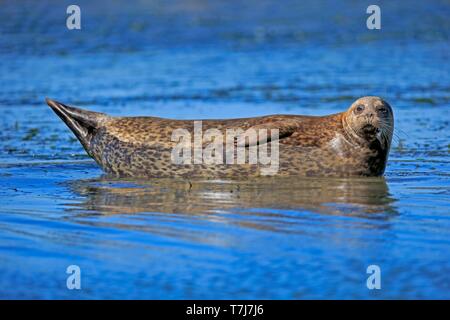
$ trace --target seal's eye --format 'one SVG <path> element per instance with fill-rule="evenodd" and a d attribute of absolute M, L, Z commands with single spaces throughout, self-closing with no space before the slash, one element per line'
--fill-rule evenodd
<path fill-rule="evenodd" d="M 355 109 L 355 113 L 357 113 L 357 114 L 362 112 L 364 109 L 364 105 L 358 105 Z"/>
<path fill-rule="evenodd" d="M 382 106 L 381 105 L 378 109 L 379 112 L 383 114 L 386 114 L 388 111 L 386 107 Z"/>

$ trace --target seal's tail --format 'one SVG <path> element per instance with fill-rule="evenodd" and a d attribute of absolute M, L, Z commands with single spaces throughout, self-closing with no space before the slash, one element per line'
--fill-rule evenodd
<path fill-rule="evenodd" d="M 89 143 L 91 139 L 95 132 L 108 117 L 106 114 L 95 112 L 85 110 L 73 107 L 68 106 L 64 104 L 48 98 L 46 98 L 46 102 L 52 109 L 64 122 L 72 131 L 80 141 L 88 153 Z"/>

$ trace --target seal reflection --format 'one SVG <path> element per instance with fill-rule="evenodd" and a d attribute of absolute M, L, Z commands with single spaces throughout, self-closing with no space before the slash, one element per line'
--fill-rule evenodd
<path fill-rule="evenodd" d="M 191 181 L 176 179 L 158 179 L 150 181 L 114 179 L 103 177 L 98 179 L 88 180 L 79 180 L 70 182 L 70 188 L 73 192 L 81 197 L 81 201 L 65 208 L 83 215 L 98 214 L 104 215 L 141 213 L 146 212 L 175 213 L 195 215 L 206 215 L 210 219 L 214 219 L 214 213 L 237 210 L 251 210 L 256 215 L 255 211 L 262 211 L 269 209 L 308 211 L 323 214 L 368 217 L 387 218 L 397 213 L 394 204 L 395 200 L 389 193 L 388 186 L 384 178 L 309 178 L 287 177 L 267 177 L 241 181 L 213 181 L 203 180 Z"/>

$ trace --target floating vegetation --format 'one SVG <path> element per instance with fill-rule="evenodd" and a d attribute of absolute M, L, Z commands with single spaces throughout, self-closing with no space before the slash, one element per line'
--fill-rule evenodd
<path fill-rule="evenodd" d="M 421 97 L 419 98 L 413 98 L 412 101 L 416 103 L 418 103 L 425 104 L 436 105 L 436 102 L 431 98 Z"/>
<path fill-rule="evenodd" d="M 37 128 L 32 128 L 30 129 L 29 129 L 27 133 L 23 138 L 22 140 L 24 141 L 28 141 L 33 139 L 34 137 L 38 135 L 39 131 L 39 129 Z"/>

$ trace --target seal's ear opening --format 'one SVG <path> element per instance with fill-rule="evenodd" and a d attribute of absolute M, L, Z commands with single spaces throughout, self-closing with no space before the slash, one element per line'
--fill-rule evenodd
<path fill-rule="evenodd" d="M 48 98 L 46 98 L 46 102 L 52 109 L 64 122 L 72 131 L 80 141 L 88 152 L 87 148 L 91 138 L 95 131 L 99 128 L 102 121 L 107 117 L 105 114 L 84 110 L 77 108 L 71 107 L 64 104 Z"/>

